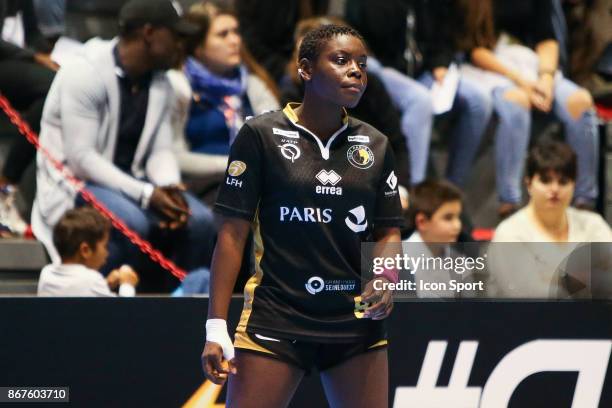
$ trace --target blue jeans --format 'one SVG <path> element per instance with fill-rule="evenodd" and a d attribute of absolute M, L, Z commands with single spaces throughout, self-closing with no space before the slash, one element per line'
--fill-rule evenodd
<path fill-rule="evenodd" d="M 38 22 L 38 26 L 43 35 L 47 37 L 59 36 L 63 34 L 65 29 L 66 0 L 34 0 L 33 4 Z"/>
<path fill-rule="evenodd" d="M 520 204 L 522 199 L 521 194 L 521 185 L 528 148 L 531 129 L 531 112 L 524 108 L 504 98 L 504 93 L 510 88 L 495 88 L 493 92 L 493 105 L 499 119 L 496 135 L 495 149 L 496 159 L 496 182 L 499 198 L 501 202 Z M 572 118 L 566 107 L 568 97 L 580 88 L 568 79 L 564 78 L 555 82 L 554 93 L 554 100 L 552 110 L 556 118 L 560 120 L 564 127 L 567 142 L 576 152 L 578 169 L 577 174 L 576 187 L 574 196 L 576 200 L 591 202 L 595 200 L 598 194 L 597 177 L 599 144 L 595 112 L 591 110 L 584 112 L 582 116 L 576 120 Z"/>
<path fill-rule="evenodd" d="M 368 61 L 368 69 L 381 78 L 390 97 L 401 112 L 401 129 L 410 150 L 411 170 L 411 181 L 413 185 L 419 183 L 425 179 L 430 146 L 433 117 L 432 102 L 429 90 L 433 83 L 433 77 L 428 73 L 421 76 L 418 81 L 411 78 L 392 68 L 384 67 L 376 60 L 370 57 Z M 464 185 L 485 130 L 490 118 L 492 109 L 489 97 L 476 86 L 467 80 L 460 80 L 452 110 L 459 118 L 452 132 L 450 144 L 450 153 L 446 176 L 450 181 L 460 186 Z"/>
<path fill-rule="evenodd" d="M 471 168 L 492 114 L 492 103 L 488 95 L 469 79 L 463 78 L 459 82 L 454 102 L 450 113 L 457 117 L 454 127 L 450 136 L 450 154 L 445 177 L 459 187 L 464 187 Z M 433 85 L 433 76 L 428 72 L 419 77 L 419 81 L 429 88 Z"/>
<path fill-rule="evenodd" d="M 209 267 L 216 233 L 212 211 L 190 193 L 183 193 L 191 211 L 191 215 L 185 228 L 175 231 L 169 232 L 175 250 L 172 259 L 179 266 L 188 271 L 203 267 Z M 157 229 L 156 225 L 160 218 L 151 209 L 143 210 L 140 205 L 129 197 L 118 191 L 97 185 L 88 184 L 87 189 L 112 212 L 123 220 L 126 225 L 144 239 L 149 240 L 153 231 Z M 109 254 L 108 260 L 101 270 L 104 275 L 123 264 L 138 265 L 140 256 L 138 248 L 127 239 L 117 230 L 113 228 L 111 234 L 108 246 Z M 86 203 L 79 194 L 76 200 L 76 206 L 81 206 Z"/>

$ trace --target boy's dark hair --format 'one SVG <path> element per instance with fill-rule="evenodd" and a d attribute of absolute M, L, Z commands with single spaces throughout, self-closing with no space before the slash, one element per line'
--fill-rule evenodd
<path fill-rule="evenodd" d="M 526 170 L 526 175 L 528 179 L 532 179 L 537 174 L 544 176 L 551 172 L 558 174 L 560 177 L 569 179 L 575 182 L 577 173 L 577 161 L 576 154 L 568 144 L 557 141 L 546 141 L 537 144 L 531 149 L 527 159 Z"/>
<path fill-rule="evenodd" d="M 331 39 L 338 36 L 345 35 L 356 37 L 365 45 L 365 41 L 359 33 L 354 29 L 346 25 L 328 24 L 307 32 L 304 36 L 299 48 L 298 57 L 298 62 L 304 58 L 305 58 L 312 62 L 314 62 L 318 57 L 325 43 Z"/>
<path fill-rule="evenodd" d="M 100 214 L 98 211 L 91 207 L 82 207 L 74 209 L 68 210 L 60 219 L 53 229 L 53 243 L 59 254 L 62 259 L 68 258 L 74 256 L 78 251 L 81 243 L 85 242 L 93 249 L 110 231 L 110 221 Z"/>
<path fill-rule="evenodd" d="M 449 182 L 442 180 L 426 180 L 413 187 L 410 197 L 409 220 L 416 229 L 416 217 L 419 213 L 423 213 L 428 219 L 444 204 L 453 201 L 461 201 L 463 197 L 461 190 Z"/>

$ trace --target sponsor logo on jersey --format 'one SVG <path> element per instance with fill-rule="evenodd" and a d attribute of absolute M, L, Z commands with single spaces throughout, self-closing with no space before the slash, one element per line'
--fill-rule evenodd
<path fill-rule="evenodd" d="M 304 208 L 292 207 L 280 207 L 280 216 L 279 221 L 284 222 L 318 223 L 322 223 L 326 224 L 332 222 L 332 209 L 326 208 L 325 209 L 309 207 Z"/>
<path fill-rule="evenodd" d="M 233 186 L 238 188 L 242 188 L 242 185 L 243 181 L 232 177 L 227 177 L 225 183 L 227 184 L 225 185 Z"/>
<path fill-rule="evenodd" d="M 278 129 L 279 128 L 273 128 L 273 134 L 283 136 L 288 138 L 292 138 L 296 139 L 300 137 L 298 131 L 294 131 Z"/>
<path fill-rule="evenodd" d="M 349 215 L 345 219 L 345 223 L 349 229 L 356 233 L 359 233 L 365 231 L 368 225 L 365 215 L 365 210 L 363 204 L 349 211 Z"/>
<path fill-rule="evenodd" d="M 394 173 L 394 171 L 391 171 L 386 181 L 387 185 L 393 190 L 397 187 L 397 178 Z"/>
<path fill-rule="evenodd" d="M 340 181 L 343 178 L 333 170 L 329 171 L 323 169 L 314 177 L 323 185 L 318 185 L 315 187 L 315 191 L 317 194 L 328 195 L 342 195 L 342 187 L 336 186 Z"/>
<path fill-rule="evenodd" d="M 305 285 L 305 287 L 308 292 L 309 293 L 313 295 L 317 293 L 322 291 L 324 288 L 324 280 L 318 276 L 314 276 L 309 279 Z"/>
<path fill-rule="evenodd" d="M 364 145 L 354 145 L 349 148 L 347 152 L 347 158 L 351 165 L 358 168 L 362 169 L 366 169 L 371 167 L 374 163 L 374 155 L 371 149 Z"/>
<path fill-rule="evenodd" d="M 229 165 L 228 170 L 228 174 L 233 177 L 238 177 L 244 173 L 247 167 L 247 166 L 244 162 L 236 160 L 233 160 Z"/>
<path fill-rule="evenodd" d="M 348 136 L 348 141 L 351 142 L 368 143 L 371 141 L 370 140 L 369 136 L 363 135 L 354 135 L 352 136 Z"/>
<path fill-rule="evenodd" d="M 309 278 L 305 285 L 306 290 L 311 294 L 314 295 L 320 292 L 325 291 L 331 292 L 336 291 L 354 291 L 356 287 L 356 280 L 324 280 L 318 276 L 314 276 Z"/>
<path fill-rule="evenodd" d="M 329 171 L 325 170 L 321 170 L 316 176 L 317 180 L 322 184 L 325 185 L 329 185 L 327 184 L 334 186 L 341 180 L 341 176 L 337 174 L 334 170 Z"/>
<path fill-rule="evenodd" d="M 282 145 L 277 145 L 279 146 L 282 156 L 289 160 L 293 163 L 301 156 L 301 151 L 298 146 L 293 144 L 286 143 Z"/>
<path fill-rule="evenodd" d="M 397 182 L 398 182 L 397 178 L 394 173 L 394 171 L 391 171 L 386 181 L 387 187 L 388 185 L 391 190 L 392 191 L 387 191 L 384 193 L 386 197 L 391 197 L 397 195 L 398 191 L 396 188 L 397 188 Z"/>

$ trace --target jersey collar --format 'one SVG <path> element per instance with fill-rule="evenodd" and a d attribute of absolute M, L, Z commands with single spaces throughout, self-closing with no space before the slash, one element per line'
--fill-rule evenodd
<path fill-rule="evenodd" d="M 294 109 L 301 105 L 298 103 L 288 103 L 283 110 L 283 112 L 293 125 L 311 135 L 315 140 L 320 149 L 323 160 L 329 160 L 330 148 L 333 142 L 348 126 L 348 112 L 343 108 L 342 122 L 343 124 L 328 140 L 326 144 L 324 145 L 320 138 L 308 129 L 297 123 L 299 119 Z"/>

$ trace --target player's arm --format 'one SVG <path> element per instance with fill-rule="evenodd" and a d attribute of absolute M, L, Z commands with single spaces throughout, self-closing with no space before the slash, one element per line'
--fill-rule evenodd
<path fill-rule="evenodd" d="M 403 218 L 401 214 L 401 207 L 398 188 L 398 181 L 394 171 L 394 162 L 393 151 L 387 143 L 381 176 L 378 185 L 377 198 L 372 233 L 375 243 L 373 257 L 394 258 L 400 245 L 401 237 L 399 227 L 403 225 Z M 376 285 L 380 290 L 374 289 L 374 282 L 380 280 L 387 282 L 397 282 L 397 271 L 394 269 L 385 271 L 367 283 L 361 296 L 363 301 L 370 304 L 364 313 L 364 317 L 376 320 L 384 319 L 390 314 L 393 307 L 393 298 L 391 289 Z"/>
<path fill-rule="evenodd" d="M 219 229 L 217 243 L 213 254 L 211 270 L 210 301 L 209 300 L 208 319 L 206 324 L 207 340 L 202 355 L 202 365 L 206 377 L 216 384 L 221 384 L 226 380 L 229 372 L 236 373 L 236 369 L 233 364 L 234 349 L 227 328 L 226 320 L 233 290 L 242 262 L 244 248 L 250 228 L 250 222 L 242 219 L 225 217 Z"/>
<path fill-rule="evenodd" d="M 227 317 L 229 304 L 237 277 L 241 266 L 244 249 L 250 228 L 251 222 L 242 219 L 225 217 L 218 232 L 218 238 L 212 259 L 210 300 L 208 314 L 208 319 L 226 319 Z"/>
<path fill-rule="evenodd" d="M 226 320 L 232 293 L 242 261 L 245 244 L 258 207 L 262 182 L 262 161 L 263 150 L 257 134 L 247 123 L 240 130 L 231 148 L 225 181 L 220 188 L 214 210 L 224 216 L 218 233 L 218 237 L 212 260 L 209 310 L 206 325 L 206 342 L 202 356 L 202 363 L 205 374 L 210 380 L 218 384 L 224 382 L 229 372 L 236 373 L 236 369 L 233 365 L 234 349 L 228 332 Z"/>
<path fill-rule="evenodd" d="M 379 280 L 387 282 L 397 281 L 383 274 L 374 278 L 367 284 L 362 296 L 363 301 L 371 304 L 365 311 L 364 317 L 376 320 L 380 320 L 388 317 L 393 308 L 393 296 L 391 290 L 378 290 L 374 289 L 374 281 Z M 401 240 L 400 228 L 390 227 L 388 228 L 378 228 L 373 231 L 374 238 L 376 242 L 373 255 L 375 257 L 388 257 L 393 258 Z M 397 274 L 396 270 L 387 272 Z"/>

